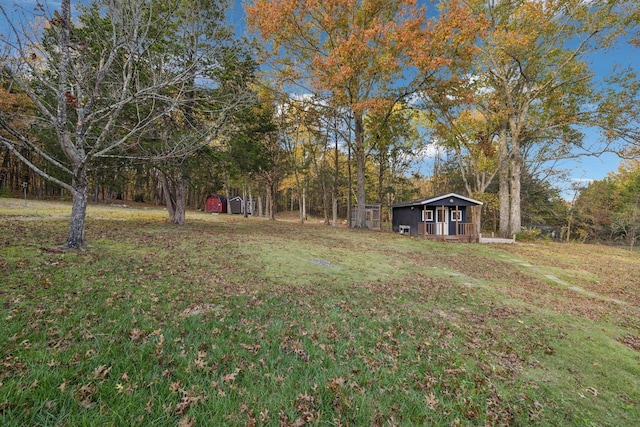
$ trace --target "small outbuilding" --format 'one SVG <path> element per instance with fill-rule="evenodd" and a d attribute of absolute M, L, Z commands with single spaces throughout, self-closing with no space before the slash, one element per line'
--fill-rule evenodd
<path fill-rule="evenodd" d="M 205 212 L 210 213 L 227 213 L 227 200 L 225 196 L 214 194 L 210 194 L 205 201 Z"/>
<path fill-rule="evenodd" d="M 243 199 L 238 196 L 234 196 L 236 197 L 231 197 L 228 202 L 229 212 L 232 214 L 242 214 L 243 212 Z"/>
<path fill-rule="evenodd" d="M 235 214 L 244 214 L 246 207 L 247 215 L 252 215 L 253 211 L 253 202 L 251 197 L 245 199 L 239 196 L 235 196 L 228 199 L 228 206 L 230 213 Z"/>
<path fill-rule="evenodd" d="M 482 202 L 454 193 L 450 193 L 445 195 L 429 198 L 410 201 L 391 206 L 392 210 L 392 230 L 398 233 L 434 239 L 449 241 L 458 241 L 475 242 L 478 238 L 478 228 L 477 219 L 479 218 L 477 210 L 481 208 Z"/>
<path fill-rule="evenodd" d="M 365 204 L 365 217 L 366 227 L 371 230 L 381 231 L 381 204 Z M 358 205 L 353 205 L 351 212 L 351 217 L 350 226 L 354 228 L 357 221 Z"/>

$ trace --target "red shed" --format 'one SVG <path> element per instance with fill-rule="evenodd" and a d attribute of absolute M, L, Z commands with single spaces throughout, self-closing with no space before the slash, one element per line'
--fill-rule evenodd
<path fill-rule="evenodd" d="M 205 203 L 205 211 L 208 213 L 227 213 L 227 202 L 226 197 L 220 195 L 214 194 L 210 194 L 212 195 L 207 196 Z"/>

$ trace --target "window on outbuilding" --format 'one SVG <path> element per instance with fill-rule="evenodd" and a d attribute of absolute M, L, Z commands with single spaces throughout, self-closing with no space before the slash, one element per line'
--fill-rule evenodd
<path fill-rule="evenodd" d="M 433 220 L 433 211 L 431 210 L 423 210 L 422 213 L 422 221 L 425 222 L 432 222 Z"/>
<path fill-rule="evenodd" d="M 460 210 L 452 210 L 451 213 L 451 220 L 455 222 L 455 221 L 462 222 L 463 218 L 462 217 L 462 211 Z"/>

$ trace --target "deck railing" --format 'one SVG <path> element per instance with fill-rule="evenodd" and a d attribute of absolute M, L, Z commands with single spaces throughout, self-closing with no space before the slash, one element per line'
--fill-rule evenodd
<path fill-rule="evenodd" d="M 457 235 L 471 235 L 475 236 L 475 224 L 471 223 L 462 223 L 458 222 L 457 225 Z"/>
<path fill-rule="evenodd" d="M 449 224 L 445 224 L 432 222 L 428 222 L 426 223 L 422 222 L 418 224 L 418 235 L 428 237 L 441 236 L 443 235 L 442 231 L 443 227 L 444 227 L 448 235 L 455 236 L 475 236 L 475 224 L 471 223 L 466 223 L 458 222 L 456 225 L 457 233 L 453 234 L 448 234 L 449 228 Z M 426 236 L 425 233 L 425 227 L 426 229 Z"/>

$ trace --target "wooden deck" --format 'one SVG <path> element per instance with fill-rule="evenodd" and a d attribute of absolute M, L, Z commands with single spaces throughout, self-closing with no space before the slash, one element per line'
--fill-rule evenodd
<path fill-rule="evenodd" d="M 459 242 L 472 243 L 478 241 L 475 231 L 475 224 L 471 223 L 456 223 L 456 234 L 442 234 L 441 230 L 448 225 L 439 223 L 418 223 L 418 236 L 422 236 L 432 240 L 438 240 L 448 242 Z"/>

